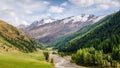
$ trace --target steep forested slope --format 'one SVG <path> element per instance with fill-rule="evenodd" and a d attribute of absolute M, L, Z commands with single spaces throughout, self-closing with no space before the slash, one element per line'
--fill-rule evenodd
<path fill-rule="evenodd" d="M 49 45 L 49 46 L 55 48 L 53 49 L 57 49 L 63 45 L 67 42 L 71 40 L 76 37 L 80 36 L 86 33 L 88 32 L 86 31 L 89 31 L 91 27 L 89 26 L 91 25 L 84 27 L 78 31 L 74 33 L 67 35 L 58 39 L 50 44 Z"/>
<path fill-rule="evenodd" d="M 1 20 L 0 21 L 0 50 L 6 50 L 4 51 L 15 50 L 19 50 L 25 52 L 31 52 L 36 50 L 36 42 L 35 42 L 22 32 L 16 28 L 11 25 L 10 25 L 5 22 Z"/>
<path fill-rule="evenodd" d="M 112 50 L 114 47 L 118 47 L 120 43 L 120 10 L 119 12 L 109 15 L 105 18 L 103 19 L 105 20 L 99 21 L 99 22 L 95 24 L 90 26 L 91 27 L 92 27 L 88 32 L 73 39 L 69 41 L 63 45 L 59 48 L 59 51 L 66 52 L 74 52 L 81 48 L 92 47 L 93 47 L 98 50 L 103 50 L 103 52 L 108 53 L 108 52 L 112 52 Z"/>

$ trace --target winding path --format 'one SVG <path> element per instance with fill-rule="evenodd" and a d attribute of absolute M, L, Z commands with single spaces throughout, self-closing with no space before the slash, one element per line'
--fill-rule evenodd
<path fill-rule="evenodd" d="M 53 58 L 54 60 L 55 68 L 86 68 L 86 67 L 75 65 L 77 64 L 71 63 L 69 62 L 71 61 L 57 55 L 50 54 L 50 58 Z"/>

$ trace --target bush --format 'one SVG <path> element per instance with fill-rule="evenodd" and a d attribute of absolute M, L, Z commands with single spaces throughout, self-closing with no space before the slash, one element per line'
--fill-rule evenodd
<path fill-rule="evenodd" d="M 49 52 L 43 52 L 44 56 L 45 56 L 45 60 L 48 61 L 49 61 Z"/>
<path fill-rule="evenodd" d="M 54 63 L 54 59 L 52 57 L 51 59 L 51 63 L 53 64 Z"/>
<path fill-rule="evenodd" d="M 103 63 L 103 58 L 102 51 L 97 51 L 93 48 L 92 47 L 90 48 L 86 48 L 78 50 L 75 54 L 72 55 L 72 61 L 76 63 L 77 64 L 85 65 L 89 66 L 96 65 L 101 67 Z"/>
<path fill-rule="evenodd" d="M 53 51 L 52 54 L 56 54 L 58 53 Z"/>
<path fill-rule="evenodd" d="M 103 64 L 102 66 L 105 67 L 109 67 L 107 68 L 111 67 L 110 61 L 109 63 L 106 59 L 105 61 L 104 59 Z"/>
<path fill-rule="evenodd" d="M 58 52 L 58 53 L 61 57 L 65 56 L 65 53 L 61 52 Z"/>
<path fill-rule="evenodd" d="M 112 53 L 112 57 L 115 61 L 116 60 L 120 61 L 120 44 L 119 47 L 114 47 Z"/>
<path fill-rule="evenodd" d="M 117 61 L 112 61 L 112 65 L 110 66 L 114 67 L 117 67 L 118 65 Z"/>

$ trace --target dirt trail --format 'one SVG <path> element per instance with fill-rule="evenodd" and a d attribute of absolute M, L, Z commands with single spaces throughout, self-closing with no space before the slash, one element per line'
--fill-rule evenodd
<path fill-rule="evenodd" d="M 69 62 L 71 61 L 57 55 L 50 54 L 50 58 L 53 58 L 54 60 L 55 68 L 86 68 L 86 67 L 75 65 L 77 64 L 71 63 Z"/>

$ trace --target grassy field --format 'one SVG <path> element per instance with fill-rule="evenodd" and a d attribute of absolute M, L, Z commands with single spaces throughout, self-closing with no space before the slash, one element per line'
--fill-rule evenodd
<path fill-rule="evenodd" d="M 4 53 L 0 53 L 0 68 L 53 68 L 51 65 L 44 60 L 44 56 L 43 56 L 42 52 L 28 53 L 14 52 L 9 52 L 11 53 L 7 52 L 2 52 Z"/>

